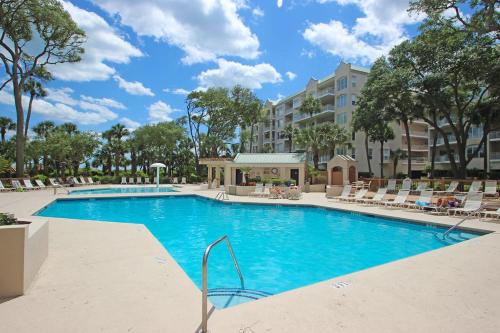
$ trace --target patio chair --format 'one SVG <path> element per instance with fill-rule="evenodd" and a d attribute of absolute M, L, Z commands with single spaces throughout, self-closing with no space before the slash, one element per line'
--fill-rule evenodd
<path fill-rule="evenodd" d="M 257 183 L 254 192 L 249 193 L 250 196 L 262 196 L 264 193 L 264 188 L 262 183 Z"/>
<path fill-rule="evenodd" d="M 375 194 L 373 198 L 365 198 L 357 199 L 356 202 L 361 203 L 373 204 L 377 204 L 383 202 L 383 199 L 386 194 L 388 189 L 386 188 L 379 188 L 377 192 Z"/>
<path fill-rule="evenodd" d="M 141 178 L 140 176 L 136 178 L 136 184 L 141 184 L 142 185 L 143 184 L 142 180 L 142 176 Z"/>
<path fill-rule="evenodd" d="M 10 188 L 8 188 L 4 187 L 4 186 L 1 180 L 0 181 L 0 192 L 14 191 L 16 189 L 12 187 Z"/>
<path fill-rule="evenodd" d="M 42 189 L 38 186 L 35 186 L 32 184 L 30 179 L 23 179 L 23 183 L 24 183 L 26 189 L 31 190 L 37 190 Z"/>
<path fill-rule="evenodd" d="M 340 199 L 343 201 L 349 202 L 353 202 L 353 203 L 361 199 L 368 193 L 368 189 L 361 189 L 357 191 L 353 197 L 350 197 L 346 199 Z"/>
<path fill-rule="evenodd" d="M 12 179 L 11 181 L 12 187 L 16 190 L 23 190 L 25 189 L 21 184 L 19 181 L 20 180 Z"/>
<path fill-rule="evenodd" d="M 417 187 L 415 191 L 420 192 L 427 190 L 429 184 L 426 182 L 418 182 Z"/>
<path fill-rule="evenodd" d="M 484 193 L 485 196 L 492 196 L 496 197 L 498 196 L 497 187 L 497 181 L 495 180 L 490 180 L 485 182 L 485 186 Z"/>
<path fill-rule="evenodd" d="M 35 179 L 35 183 L 38 184 L 36 185 L 42 189 L 46 189 L 48 187 L 39 179 Z"/>
<path fill-rule="evenodd" d="M 352 185 L 344 185 L 344 187 L 339 197 L 333 197 L 332 200 L 345 200 L 349 198 L 352 189 Z"/>
<path fill-rule="evenodd" d="M 444 191 L 436 191 L 436 193 L 441 194 L 445 194 L 450 193 L 450 194 L 454 193 L 457 189 L 459 185 L 459 182 L 457 181 L 452 181 L 448 186 L 448 188 Z"/>
<path fill-rule="evenodd" d="M 87 177 L 87 183 L 90 185 L 100 184 L 100 181 L 94 182 L 92 177 Z"/>
<path fill-rule="evenodd" d="M 126 185 L 127 184 L 127 180 L 126 177 L 121 177 L 121 183 L 122 185 Z"/>
<path fill-rule="evenodd" d="M 145 184 L 151 184 L 150 179 L 149 177 L 145 177 Z"/>
<path fill-rule="evenodd" d="M 496 209 L 498 210 L 491 211 L 487 211 L 487 210 L 482 212 L 482 215 L 487 218 L 488 217 L 499 219 L 500 217 L 500 208 Z"/>
<path fill-rule="evenodd" d="M 181 184 L 187 184 L 187 182 L 186 177 L 182 177 L 181 182 Z"/>
<path fill-rule="evenodd" d="M 475 192 L 480 192 L 481 190 L 482 185 L 482 181 L 473 181 L 470 186 L 468 192 L 468 193 Z"/>
<path fill-rule="evenodd" d="M 409 190 L 407 191 L 411 190 L 412 180 L 409 178 L 405 178 L 402 183 L 401 191 L 402 190 Z"/>
<path fill-rule="evenodd" d="M 387 187 L 387 191 L 390 192 L 395 192 L 396 190 L 396 185 L 397 181 L 394 179 L 389 179 L 388 182 Z"/>
<path fill-rule="evenodd" d="M 418 198 L 415 202 L 416 203 L 407 203 L 406 206 L 408 208 L 421 209 L 421 210 L 425 208 L 426 207 L 430 207 L 432 203 L 433 191 L 434 190 L 425 190 L 420 193 L 420 194 Z"/>
<path fill-rule="evenodd" d="M 84 178 L 85 177 L 80 176 L 79 179 L 80 183 L 83 185 L 88 185 L 88 184 Z"/>
<path fill-rule="evenodd" d="M 63 185 L 59 184 L 55 178 L 49 178 L 48 181 L 49 179 L 49 183 L 51 187 L 58 187 Z"/>
<path fill-rule="evenodd" d="M 172 183 L 174 184 L 178 184 L 178 178 L 177 177 L 173 177 L 172 179 Z"/>
<path fill-rule="evenodd" d="M 482 206 L 483 193 L 481 192 L 469 192 L 466 197 L 464 206 L 459 208 L 452 208 L 448 209 L 448 215 L 460 213 L 464 214 L 468 216 L 479 214 L 479 212 Z"/>
<path fill-rule="evenodd" d="M 133 177 L 129 177 L 128 182 L 128 184 L 135 184 L 134 178 Z"/>
<path fill-rule="evenodd" d="M 300 187 L 296 186 L 294 186 L 290 188 L 288 194 L 288 199 L 291 200 L 297 200 L 301 199 L 302 195 L 302 193 Z"/>
<path fill-rule="evenodd" d="M 389 206 L 393 207 L 397 207 L 402 206 L 404 205 L 407 199 L 410 192 L 409 190 L 399 190 L 398 194 L 396 196 L 393 200 L 384 201 L 380 204 L 384 204 L 387 208 Z"/>
<path fill-rule="evenodd" d="M 80 183 L 76 177 L 72 177 L 71 180 L 75 186 L 80 186 L 85 184 Z"/>

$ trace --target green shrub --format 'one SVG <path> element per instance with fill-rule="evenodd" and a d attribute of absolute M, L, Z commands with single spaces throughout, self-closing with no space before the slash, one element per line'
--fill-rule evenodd
<path fill-rule="evenodd" d="M 203 181 L 203 178 L 202 177 L 197 175 L 198 174 L 191 174 L 188 178 L 189 182 L 192 183 L 199 183 Z"/>
<path fill-rule="evenodd" d="M 106 175 L 105 176 L 99 177 L 97 177 L 97 181 L 98 180 L 103 184 L 116 184 L 120 182 L 121 180 L 121 178 L 117 176 L 118 177 Z"/>
<path fill-rule="evenodd" d="M 5 225 L 12 225 L 17 224 L 17 220 L 13 215 L 9 214 L 0 213 L 0 226 Z"/>
<path fill-rule="evenodd" d="M 43 183 L 47 185 L 48 179 L 48 177 L 42 174 L 38 174 L 33 177 L 34 180 L 38 180 L 37 179 L 42 181 Z"/>

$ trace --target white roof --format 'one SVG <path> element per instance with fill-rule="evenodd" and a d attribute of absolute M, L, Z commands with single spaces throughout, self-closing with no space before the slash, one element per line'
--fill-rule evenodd
<path fill-rule="evenodd" d="M 233 163 L 246 164 L 293 164 L 304 163 L 306 160 L 306 155 L 303 153 L 239 153 L 234 159 Z"/>

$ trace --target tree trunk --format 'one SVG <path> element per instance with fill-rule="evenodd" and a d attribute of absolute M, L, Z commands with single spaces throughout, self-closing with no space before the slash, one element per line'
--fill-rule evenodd
<path fill-rule="evenodd" d="M 6 128 L 4 127 L 3 126 L 0 130 L 1 140 L 2 144 L 5 144 Z"/>
<path fill-rule="evenodd" d="M 32 105 L 35 95 L 33 94 L 31 94 L 30 97 L 27 114 L 26 119 L 24 135 L 26 139 L 28 135 L 29 123 L 31 116 L 32 109 Z"/>
<path fill-rule="evenodd" d="M 16 132 L 16 177 L 22 177 L 24 174 L 24 157 L 25 153 L 24 148 L 25 148 L 24 127 L 24 114 L 22 104 L 22 94 L 19 85 L 17 77 L 13 77 L 13 84 L 14 96 L 16 112 L 17 121 Z"/>
<path fill-rule="evenodd" d="M 403 121 L 403 123 L 405 130 L 407 141 L 407 151 L 408 165 L 407 174 L 411 179 L 412 173 L 411 154 L 411 140 L 409 127 L 407 119 L 406 121 Z"/>
<path fill-rule="evenodd" d="M 315 169 L 318 170 L 319 166 L 319 150 L 315 148 L 313 148 L 313 161 Z"/>
<path fill-rule="evenodd" d="M 132 149 L 131 154 L 131 171 L 134 176 L 137 172 L 137 155 L 134 149 L 133 151 Z"/>
<path fill-rule="evenodd" d="M 488 151 L 488 142 L 485 140 L 483 151 L 483 177 L 484 179 L 488 179 L 488 157 L 487 159 Z"/>
<path fill-rule="evenodd" d="M 384 142 L 382 141 L 380 141 L 381 146 L 380 147 L 380 178 L 383 179 L 384 177 L 383 171 L 384 165 L 383 153 L 384 151 Z"/>
<path fill-rule="evenodd" d="M 365 131 L 365 149 L 366 153 L 367 161 L 369 172 L 369 177 L 373 176 L 372 175 L 372 171 L 370 158 L 369 153 L 369 144 L 368 135 Z"/>
<path fill-rule="evenodd" d="M 250 153 L 254 152 L 252 151 L 253 147 L 254 131 L 254 125 L 251 125 L 250 132 L 249 149 L 249 153 Z"/>

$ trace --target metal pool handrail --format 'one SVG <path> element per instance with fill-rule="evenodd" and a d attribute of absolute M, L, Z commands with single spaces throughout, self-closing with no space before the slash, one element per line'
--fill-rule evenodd
<path fill-rule="evenodd" d="M 236 269 L 239 276 L 242 288 L 244 288 L 244 282 L 242 274 L 229 239 L 227 235 L 224 235 L 209 245 L 206 249 L 203 257 L 202 266 L 202 328 L 201 332 L 204 333 L 208 332 L 207 326 L 208 318 L 207 306 L 208 290 L 208 272 L 207 267 L 209 254 L 213 247 L 225 240 L 229 251 Z"/>
<path fill-rule="evenodd" d="M 480 212 L 484 209 L 485 205 L 481 205 L 479 208 L 470 212 L 461 220 L 447 230 L 443 235 L 443 239 L 445 239 L 447 236 L 449 234 L 455 229 L 459 226 L 469 218 L 477 214 L 478 214 L 480 218 Z"/>

